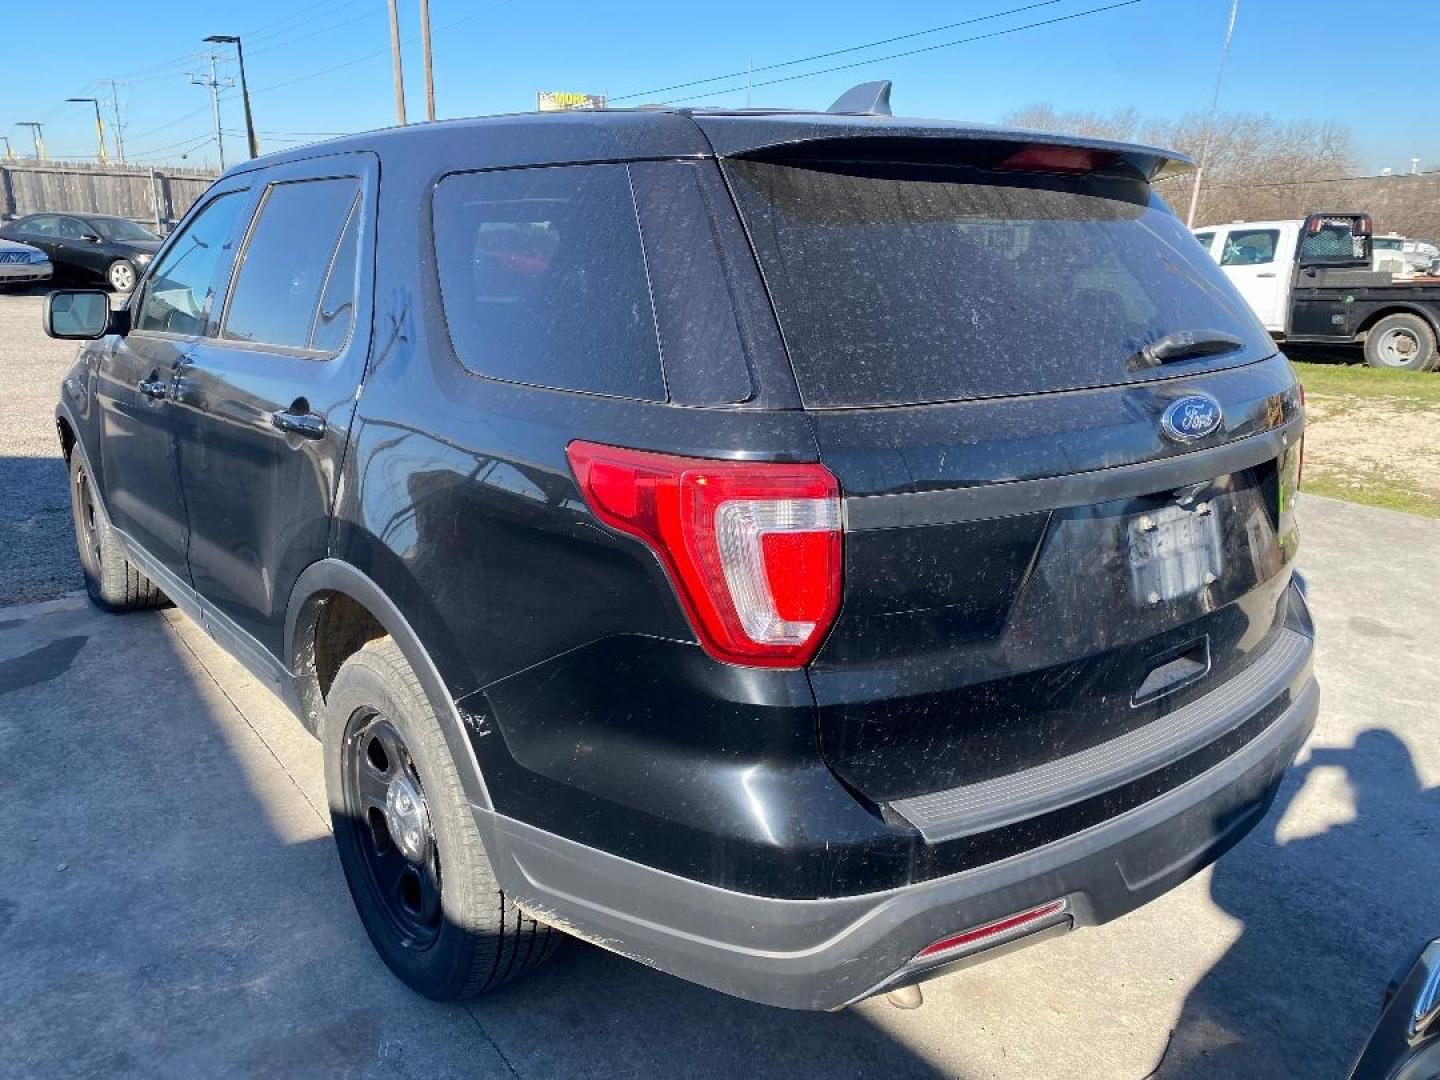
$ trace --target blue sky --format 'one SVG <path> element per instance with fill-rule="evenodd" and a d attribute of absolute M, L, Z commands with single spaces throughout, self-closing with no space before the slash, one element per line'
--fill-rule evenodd
<path fill-rule="evenodd" d="M 1079 14 L 1117 0 L 961 0 L 955 3 L 731 0 L 721 8 L 637 0 L 601 4 L 556 0 L 431 0 L 438 110 L 441 117 L 527 110 L 538 88 L 631 96 L 629 104 L 744 86 L 745 75 L 667 94 L 646 94 L 660 87 L 781 62 L 1022 7 L 1028 10 L 821 61 L 756 73 L 755 82 L 840 64 L 859 66 L 754 89 L 754 103 L 822 108 L 850 84 L 892 77 L 896 111 L 912 115 L 994 121 L 1010 110 L 1041 100 L 1062 109 L 1136 108 L 1148 115 L 1171 116 L 1207 108 L 1231 0 L 1144 0 L 1089 15 Z M 71 1 L 8 5 L 0 45 L 0 132 L 27 153 L 31 136 L 15 122 L 40 119 L 51 156 L 94 156 L 93 114 L 65 97 L 109 94 L 91 80 L 119 77 L 128 151 L 133 158 L 214 163 L 208 94 L 186 79 L 208 33 L 242 33 L 261 147 L 274 149 L 323 134 L 385 126 L 394 122 L 385 0 L 247 0 L 245 4 L 136 0 L 124 5 Z M 1360 171 L 1440 166 L 1440 107 L 1434 88 L 1440 5 L 1436 0 L 1242 0 L 1222 95 L 1222 109 L 1342 122 L 1351 127 Z M 410 117 L 424 118 L 417 29 L 418 0 L 400 0 Z M 1072 15 L 1069 20 L 888 61 L 888 54 Z M 238 98 L 222 102 L 224 129 L 244 128 Z M 697 104 L 743 106 L 742 90 L 691 99 Z M 243 137 L 226 136 L 230 161 L 243 154 Z M 222 78 L 236 74 L 228 60 L 219 67 Z"/>

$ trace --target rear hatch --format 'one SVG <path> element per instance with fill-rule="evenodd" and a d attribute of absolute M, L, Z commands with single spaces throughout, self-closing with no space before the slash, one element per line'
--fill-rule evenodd
<path fill-rule="evenodd" d="M 828 765 L 857 792 L 879 804 L 967 785 L 1052 762 L 1134 731 L 1209 692 L 1254 662 L 1277 634 L 1296 539 L 1287 499 L 1297 479 L 1301 406 L 1292 370 L 1234 289 L 1152 189 L 1137 159 L 1085 149 L 985 142 L 825 139 L 731 156 L 723 165 L 767 283 L 823 461 L 839 479 L 845 498 L 845 591 L 841 614 L 810 668 Z"/>

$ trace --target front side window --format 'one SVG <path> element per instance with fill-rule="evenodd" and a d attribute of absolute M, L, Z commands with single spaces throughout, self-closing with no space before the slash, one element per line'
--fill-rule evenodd
<path fill-rule="evenodd" d="M 143 299 L 134 318 L 134 330 L 191 336 L 203 333 L 218 286 L 216 278 L 234 238 L 238 218 L 246 203 L 242 192 L 228 192 L 217 197 L 204 207 L 175 240 L 147 277 Z"/>
<path fill-rule="evenodd" d="M 353 244 L 347 256 L 343 250 L 342 237 L 357 202 L 360 185 L 354 177 L 278 183 L 267 192 L 238 263 L 220 338 L 306 351 L 335 347 L 338 323 L 340 345 L 348 335 L 355 285 Z M 348 259 L 348 266 L 342 267 L 339 255 Z"/>
<path fill-rule="evenodd" d="M 1215 232 L 1203 232 L 1195 234 L 1196 241 L 1205 249 L 1209 252 L 1215 236 Z"/>
<path fill-rule="evenodd" d="M 60 237 L 64 239 L 79 240 L 89 231 L 81 222 L 74 218 L 66 217 L 60 220 Z"/>
<path fill-rule="evenodd" d="M 540 168 L 449 176 L 440 182 L 434 194 L 434 227 L 438 269 L 447 323 L 456 352 L 464 365 L 477 374 L 512 382 L 646 400 L 665 400 L 666 392 L 638 225 L 626 166 L 605 164 Z"/>
<path fill-rule="evenodd" d="M 1266 264 L 1274 261 L 1279 235 L 1278 230 L 1232 230 L 1227 237 L 1221 259 L 1221 265 L 1226 266 L 1257 265 Z"/>

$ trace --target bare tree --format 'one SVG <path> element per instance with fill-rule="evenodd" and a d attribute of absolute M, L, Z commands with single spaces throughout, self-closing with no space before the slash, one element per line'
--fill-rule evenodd
<path fill-rule="evenodd" d="M 1212 141 L 1196 222 L 1201 225 L 1227 221 L 1301 218 L 1312 212 L 1370 212 L 1377 230 L 1440 242 L 1440 170 L 1416 176 L 1357 177 L 1349 129 L 1336 123 L 1303 121 L 1279 122 L 1267 116 L 1241 113 L 1217 115 L 1212 128 L 1203 112 L 1174 119 L 1144 118 L 1133 108 L 1108 112 L 1059 110 L 1046 103 L 1034 103 L 1007 115 L 1003 122 L 1014 127 L 1140 142 L 1176 149 L 1197 159 L 1208 135 Z M 1187 207 L 1192 176 L 1182 175 L 1161 183 L 1160 190 L 1172 207 Z"/>
<path fill-rule="evenodd" d="M 1058 112 L 1048 104 L 1036 103 L 1011 113 L 1003 121 L 1010 126 L 1046 132 L 1064 132 L 1092 137 L 1120 140 L 1133 140 L 1141 124 L 1140 113 L 1132 108 L 1106 113 L 1081 111 Z"/>

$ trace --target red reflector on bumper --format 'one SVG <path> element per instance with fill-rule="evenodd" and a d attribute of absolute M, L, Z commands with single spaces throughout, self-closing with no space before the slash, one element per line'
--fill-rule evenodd
<path fill-rule="evenodd" d="M 931 958 L 944 953 L 983 943 L 991 938 L 1012 936 L 1015 931 L 1034 926 L 1064 912 L 1068 906 L 1066 900 L 1062 898 L 941 939 L 926 947 L 917 954 L 915 960 Z"/>

